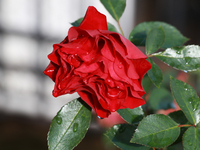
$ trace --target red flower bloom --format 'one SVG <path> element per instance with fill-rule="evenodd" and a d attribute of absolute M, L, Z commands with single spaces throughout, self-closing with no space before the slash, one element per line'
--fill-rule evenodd
<path fill-rule="evenodd" d="M 87 11 L 83 20 L 79 27 L 72 27 L 69 29 L 68 36 L 59 44 L 54 44 L 52 53 L 48 55 L 50 63 L 44 72 L 47 75 L 56 83 L 52 94 L 56 97 L 65 94 L 77 92 L 86 103 L 96 111 L 97 115 L 103 118 L 108 116 L 112 112 L 116 111 L 119 109 L 128 108 L 132 109 L 144 104 L 146 102 L 140 97 L 145 94 L 145 92 L 142 87 L 142 79 L 144 75 L 151 67 L 150 63 L 146 59 L 147 57 L 134 45 L 128 40 L 119 34 L 117 33 L 108 31 L 107 25 L 106 16 L 98 12 L 94 7 L 90 6 Z"/>

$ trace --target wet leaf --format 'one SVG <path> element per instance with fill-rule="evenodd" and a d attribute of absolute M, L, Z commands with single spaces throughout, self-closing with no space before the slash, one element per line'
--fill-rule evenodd
<path fill-rule="evenodd" d="M 196 45 L 187 45 L 189 46 L 177 47 L 169 48 L 167 49 L 163 52 L 161 52 L 153 54 L 155 56 L 165 63 L 179 70 L 186 71 L 184 72 L 191 71 L 195 71 L 199 69 L 200 69 L 200 47 Z"/>
<path fill-rule="evenodd" d="M 138 126 L 138 128 L 136 129 L 134 134 L 131 140 L 131 142 L 148 146 L 157 148 L 161 148 L 166 147 L 173 143 L 178 137 L 180 133 L 180 128 L 179 128 L 177 123 L 167 116 L 160 114 L 153 114 L 155 115 L 150 115 L 143 119 Z"/>
<path fill-rule="evenodd" d="M 200 100 L 196 93 L 196 91 L 189 85 L 188 84 L 178 80 L 172 77 L 170 77 L 170 84 L 172 93 L 177 103 L 181 109 L 184 113 L 189 122 L 196 125 L 197 124 L 200 122 Z"/>
<path fill-rule="evenodd" d="M 199 150 L 200 148 L 200 129 L 196 128 L 192 126 L 193 127 L 188 128 L 186 132 L 184 133 L 183 138 L 183 144 L 184 150 Z"/>
<path fill-rule="evenodd" d="M 68 150 L 72 150 L 83 138 L 88 130 L 91 118 L 91 110 L 80 98 L 72 101 L 62 107 L 61 109 L 53 119 L 50 128 L 48 135 L 48 142 L 49 150 L 59 150 L 63 149 Z"/>

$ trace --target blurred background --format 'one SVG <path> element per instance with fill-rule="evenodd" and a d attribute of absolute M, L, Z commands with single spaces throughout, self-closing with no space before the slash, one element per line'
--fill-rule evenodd
<path fill-rule="evenodd" d="M 47 150 L 47 146 L 46 137 L 51 121 L 61 107 L 68 102 L 79 96 L 76 94 L 62 96 L 58 98 L 54 98 L 51 94 L 54 84 L 48 77 L 43 74 L 43 71 L 49 63 L 47 56 L 52 50 L 52 44 L 61 42 L 66 36 L 71 23 L 80 18 L 83 17 L 89 5 L 95 6 L 101 13 L 106 14 L 108 22 L 117 26 L 113 18 L 107 12 L 99 0 L 75 0 L 71 1 L 67 0 L 0 0 L 0 150 Z M 200 45 L 200 0 L 150 0 L 127 0 L 127 6 L 123 15 L 120 21 L 125 34 L 127 38 L 133 27 L 139 23 L 146 21 L 164 21 L 176 27 L 182 34 L 191 40 L 185 44 L 193 44 Z M 105 126 L 94 123 L 88 132 L 86 137 L 76 149 L 109 150 L 116 150 L 109 144 L 105 138 L 101 136 Z"/>

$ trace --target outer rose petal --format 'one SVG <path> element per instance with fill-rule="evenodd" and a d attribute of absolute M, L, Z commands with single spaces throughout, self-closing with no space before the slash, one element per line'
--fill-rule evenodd
<path fill-rule="evenodd" d="M 48 76 L 55 82 L 57 72 L 59 68 L 60 67 L 52 62 L 50 62 L 50 63 L 44 71 L 44 74 Z"/>
<path fill-rule="evenodd" d="M 107 17 L 96 10 L 98 9 L 94 8 L 96 7 L 90 6 L 88 8 L 85 16 L 79 27 L 82 29 L 89 30 L 93 30 L 97 29 L 104 30 L 108 30 L 106 18 Z"/>

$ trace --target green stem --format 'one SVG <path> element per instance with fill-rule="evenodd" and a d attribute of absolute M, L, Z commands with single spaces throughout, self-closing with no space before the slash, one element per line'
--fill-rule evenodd
<path fill-rule="evenodd" d="M 194 126 L 196 125 L 192 125 L 186 124 L 184 125 L 178 125 L 178 127 L 187 127 Z"/>
<path fill-rule="evenodd" d="M 117 22 L 118 24 L 118 26 L 122 35 L 123 37 L 124 35 L 124 34 L 120 24 L 118 20 Z"/>
<path fill-rule="evenodd" d="M 147 57 L 153 57 L 155 55 L 147 55 Z"/>

